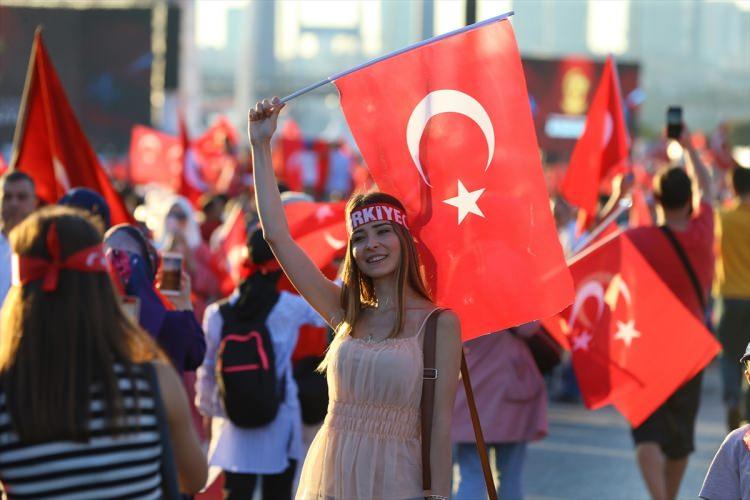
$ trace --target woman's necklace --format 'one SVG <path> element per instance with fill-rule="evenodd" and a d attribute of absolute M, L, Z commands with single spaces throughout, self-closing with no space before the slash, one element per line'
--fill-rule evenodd
<path fill-rule="evenodd" d="M 376 338 L 372 335 L 374 334 L 370 334 L 364 339 L 366 343 L 371 344 L 379 343 L 386 339 L 382 339 Z"/>

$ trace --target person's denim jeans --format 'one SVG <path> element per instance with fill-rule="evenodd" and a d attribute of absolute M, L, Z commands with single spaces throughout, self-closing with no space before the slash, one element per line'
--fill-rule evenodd
<path fill-rule="evenodd" d="M 486 448 L 495 450 L 495 465 L 499 476 L 498 497 L 503 500 L 523 500 L 522 474 L 527 446 L 527 442 L 514 442 L 512 443 L 488 443 Z M 487 497 L 485 483 L 482 471 L 481 462 L 474 443 L 460 443 L 455 446 L 454 461 L 458 464 L 460 475 L 457 493 L 453 500 L 479 500 Z M 497 486 L 498 478 L 494 478 Z"/>

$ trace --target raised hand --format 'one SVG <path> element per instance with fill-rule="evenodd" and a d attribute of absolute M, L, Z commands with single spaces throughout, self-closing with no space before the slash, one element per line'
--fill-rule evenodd
<path fill-rule="evenodd" d="M 270 141 L 271 138 L 276 129 L 278 116 L 281 110 L 285 106 L 277 96 L 271 100 L 265 99 L 257 102 L 255 106 L 250 109 L 248 113 L 248 134 L 251 144 L 256 145 Z"/>

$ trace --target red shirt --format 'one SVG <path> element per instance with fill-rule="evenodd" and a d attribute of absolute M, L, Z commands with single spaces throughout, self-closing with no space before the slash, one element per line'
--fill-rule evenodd
<path fill-rule="evenodd" d="M 705 317 L 688 273 L 674 248 L 658 226 L 649 226 L 630 229 L 626 233 L 656 272 L 684 305 L 702 322 Z M 682 246 L 701 284 L 705 302 L 708 298 L 708 291 L 713 280 L 714 264 L 714 215 L 710 204 L 701 202 L 698 212 L 693 216 L 686 230 L 682 231 L 672 230 Z"/>

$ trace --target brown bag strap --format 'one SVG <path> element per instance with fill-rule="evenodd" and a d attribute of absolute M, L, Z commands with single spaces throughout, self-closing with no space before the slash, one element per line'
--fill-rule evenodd
<path fill-rule="evenodd" d="M 421 401 L 421 431 L 422 465 L 422 475 L 423 489 L 427 491 L 431 490 L 431 470 L 430 453 L 434 402 L 435 384 L 438 374 L 435 365 L 436 337 L 436 326 L 438 317 L 442 309 L 438 309 L 430 314 L 426 324 L 423 342 L 424 367 Z"/>
<path fill-rule="evenodd" d="M 487 489 L 489 500 L 497 500 L 497 494 L 489 462 L 485 443 L 471 385 L 468 367 L 463 350 L 462 348 L 461 373 L 471 417 L 473 427 L 475 434 L 477 446 L 477 450 L 482 464 L 483 473 Z"/>
<path fill-rule="evenodd" d="M 436 329 L 438 316 L 444 309 L 439 309 L 432 313 L 427 321 L 423 343 L 424 363 L 423 384 L 421 402 L 421 424 L 422 470 L 423 488 L 426 492 L 431 490 L 431 466 L 430 455 L 435 386 L 435 382 L 439 374 L 435 366 L 436 336 Z M 476 439 L 481 462 L 490 500 L 497 500 L 497 495 L 493 480 L 485 444 L 470 382 L 468 369 L 463 351 L 462 349 L 461 373 Z"/>

